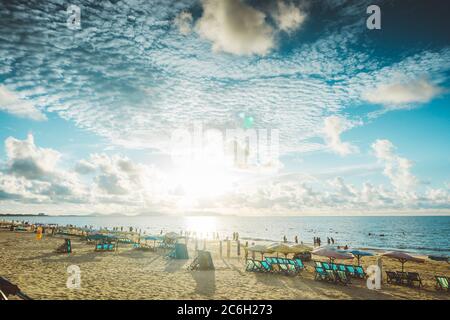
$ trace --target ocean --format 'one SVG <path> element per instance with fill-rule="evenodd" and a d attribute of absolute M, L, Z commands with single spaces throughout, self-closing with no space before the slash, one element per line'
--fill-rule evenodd
<path fill-rule="evenodd" d="M 35 223 L 56 223 L 60 225 L 91 226 L 95 228 L 120 226 L 138 228 L 149 234 L 158 234 L 162 231 L 167 232 L 193 231 L 204 237 L 211 237 L 212 232 L 218 232 L 223 240 L 227 236 L 231 238 L 233 232 L 238 232 L 243 241 L 281 241 L 285 235 L 289 241 L 294 241 L 295 236 L 305 243 L 312 243 L 314 237 L 321 237 L 322 243 L 326 243 L 328 237 L 333 237 L 336 244 L 347 245 L 357 248 L 366 248 L 396 250 L 402 250 L 414 253 L 440 255 L 450 255 L 450 216 L 367 216 L 273 217 L 204 216 L 182 217 L 174 216 L 40 216 L 13 216 L 9 217 L 0 217 L 0 220 L 23 220 Z"/>

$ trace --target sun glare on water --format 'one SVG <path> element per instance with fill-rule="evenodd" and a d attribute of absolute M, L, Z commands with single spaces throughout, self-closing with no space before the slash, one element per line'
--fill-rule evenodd
<path fill-rule="evenodd" d="M 186 230 L 192 232 L 190 233 L 195 232 L 198 236 L 203 237 L 212 237 L 212 233 L 215 232 L 217 227 L 216 222 L 216 218 L 214 217 L 185 217 L 186 221 L 185 222 L 186 226 Z"/>

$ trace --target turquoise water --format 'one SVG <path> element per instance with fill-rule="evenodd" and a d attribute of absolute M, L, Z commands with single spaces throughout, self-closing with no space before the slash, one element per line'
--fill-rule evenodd
<path fill-rule="evenodd" d="M 205 237 L 210 236 L 212 232 L 219 232 L 222 238 L 231 237 L 233 232 L 239 232 L 241 239 L 250 241 L 255 240 L 280 241 L 284 235 L 292 242 L 297 234 L 300 241 L 311 243 L 314 236 L 322 237 L 322 243 L 326 243 L 327 237 L 333 237 L 337 244 L 359 247 L 403 250 L 415 253 L 446 255 L 450 255 L 450 216 L 402 217 L 336 217 L 238 217 L 234 216 L 204 217 L 145 216 L 126 217 L 122 216 L 118 217 L 60 217 L 23 217 L 19 216 L 6 218 L 9 219 L 24 220 L 32 222 L 55 223 L 62 225 L 70 224 L 78 226 L 93 226 L 94 228 L 119 226 L 140 228 L 147 233 L 155 233 L 185 230 L 195 231 Z"/>

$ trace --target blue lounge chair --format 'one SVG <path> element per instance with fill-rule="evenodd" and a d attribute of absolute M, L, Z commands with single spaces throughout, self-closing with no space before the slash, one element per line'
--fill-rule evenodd
<path fill-rule="evenodd" d="M 263 267 L 265 272 L 271 272 L 272 270 L 272 268 L 270 264 L 266 261 L 261 261 L 261 266 Z"/>
<path fill-rule="evenodd" d="M 364 270 L 361 266 L 354 266 L 355 271 L 355 275 L 359 278 L 364 279 L 366 276 L 366 274 Z"/>
<path fill-rule="evenodd" d="M 337 271 L 338 270 L 338 266 L 336 264 L 332 263 L 331 266 L 331 267 L 333 271 Z"/>
<path fill-rule="evenodd" d="M 322 265 L 325 270 L 332 270 L 329 264 L 325 262 L 322 262 Z"/>
<path fill-rule="evenodd" d="M 355 268 L 351 265 L 345 265 L 346 268 L 348 273 L 352 276 L 355 276 L 356 274 Z"/>
<path fill-rule="evenodd" d="M 315 280 L 329 281 L 329 276 L 327 272 L 321 267 L 316 266 L 315 269 Z"/>
<path fill-rule="evenodd" d="M 294 260 L 294 261 L 299 269 L 301 270 L 305 269 L 305 267 L 301 259 L 297 258 L 295 259 Z"/>
<path fill-rule="evenodd" d="M 315 266 L 321 268 L 323 268 L 322 263 L 323 262 L 317 261 L 313 261 L 315 262 Z"/>

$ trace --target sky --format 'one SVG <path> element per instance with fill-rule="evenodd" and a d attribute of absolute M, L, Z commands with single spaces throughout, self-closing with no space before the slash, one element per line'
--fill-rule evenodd
<path fill-rule="evenodd" d="M 90 214 L 95 213 L 150 214 L 317 215 L 430 215 L 450 213 L 450 92 L 450 36 L 449 4 L 439 1 L 311 1 L 282 0 L 98 1 L 1 1 L 0 13 L 0 213 Z M 367 22 L 374 12 L 366 10 L 371 4 L 380 7 L 380 29 L 368 29 Z M 73 6 L 79 8 L 79 19 L 72 10 Z"/>

